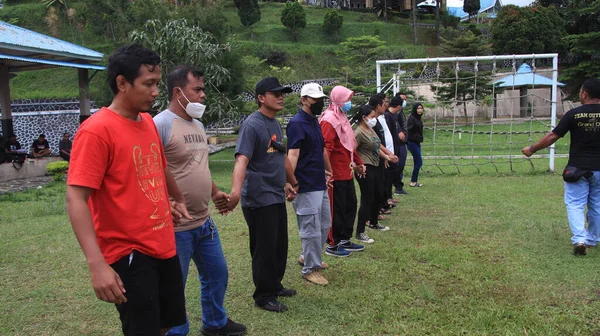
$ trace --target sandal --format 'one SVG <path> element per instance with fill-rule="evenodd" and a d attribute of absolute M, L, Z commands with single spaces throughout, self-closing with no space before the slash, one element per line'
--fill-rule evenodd
<path fill-rule="evenodd" d="M 387 209 L 380 209 L 380 214 L 391 214 L 392 212 L 391 210 Z"/>
<path fill-rule="evenodd" d="M 410 182 L 409 186 L 412 187 L 423 187 L 423 184 L 415 182 Z"/>
<path fill-rule="evenodd" d="M 386 220 L 386 217 L 381 214 L 379 215 L 378 216 L 378 220 Z"/>

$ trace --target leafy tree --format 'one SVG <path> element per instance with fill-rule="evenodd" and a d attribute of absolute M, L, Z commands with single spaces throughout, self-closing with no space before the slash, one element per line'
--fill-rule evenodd
<path fill-rule="evenodd" d="M 463 9 L 463 11 L 469 14 L 469 19 L 474 16 L 476 16 L 479 11 L 481 7 L 480 2 L 480 0 L 464 0 Z"/>
<path fill-rule="evenodd" d="M 467 102 L 474 101 L 478 104 L 491 94 L 493 87 L 491 84 L 491 73 L 480 71 L 475 77 L 473 72 L 457 69 L 453 67 L 446 67 L 441 69 L 440 80 L 440 84 L 431 85 L 431 90 L 436 93 L 436 97 L 439 101 L 447 103 L 452 102 L 458 106 L 462 105 L 466 124 L 468 122 L 467 109 Z M 474 35 L 471 31 L 467 32 L 451 41 L 442 38 L 442 43 L 441 47 L 442 51 L 445 55 L 458 56 L 481 56 L 490 54 L 490 47 L 481 36 Z M 500 91 L 496 88 L 496 92 Z"/>
<path fill-rule="evenodd" d="M 352 37 L 341 43 L 342 49 L 337 53 L 347 62 L 346 67 L 342 69 L 347 78 L 347 82 L 351 74 L 360 74 L 366 77 L 368 73 L 371 73 L 375 65 L 375 61 L 379 55 L 385 52 L 385 42 L 381 40 L 376 36 L 362 36 L 358 37 Z M 355 76 L 362 79 L 363 76 Z"/>
<path fill-rule="evenodd" d="M 281 14 L 281 21 L 284 26 L 290 28 L 292 31 L 293 40 L 297 42 L 298 40 L 298 30 L 306 27 L 306 14 L 303 8 L 299 2 L 295 1 L 290 2 L 286 2 Z"/>
<path fill-rule="evenodd" d="M 233 92 L 229 91 L 232 78 L 239 80 L 243 86 L 243 79 L 236 70 L 236 76 L 232 76 L 232 72 L 224 66 L 226 62 L 226 56 L 231 50 L 231 45 L 219 43 L 218 39 L 212 34 L 203 30 L 197 26 L 191 25 L 183 19 L 168 21 L 150 20 L 141 28 L 131 32 L 130 37 L 134 42 L 142 44 L 156 51 L 160 56 L 163 62 L 162 70 L 164 79 L 173 66 L 180 64 L 186 64 L 204 69 L 207 95 L 207 114 L 209 118 L 220 118 L 232 112 L 237 111 L 236 100 L 241 91 Z M 155 108 L 162 110 L 168 106 L 166 86 L 163 81 L 161 85 L 160 95 L 157 100 Z"/>
<path fill-rule="evenodd" d="M 493 50 L 495 54 L 516 54 L 558 52 L 564 51 L 566 45 L 563 38 L 566 34 L 564 22 L 555 7 L 518 7 L 513 5 L 503 6 L 496 19 L 492 23 L 491 31 L 492 37 Z"/>
<path fill-rule="evenodd" d="M 250 28 L 250 39 L 253 39 L 253 25 L 261 20 L 261 13 L 259 5 L 257 0 L 235 0 L 235 3 L 238 9 L 238 15 L 243 26 Z"/>
<path fill-rule="evenodd" d="M 600 63 L 597 58 L 600 53 L 600 0 L 596 0 L 588 5 L 573 11 L 572 20 L 578 22 L 586 22 L 585 27 L 580 27 L 579 32 L 568 35 L 566 39 L 569 45 L 569 52 L 572 57 L 571 65 L 561 72 L 561 79 L 567 82 L 572 89 L 572 99 L 576 94 L 580 86 L 582 85 L 586 78 L 593 77 L 600 78 Z"/>
<path fill-rule="evenodd" d="M 324 17 L 323 24 L 324 33 L 328 36 L 333 36 L 337 39 L 339 38 L 339 34 L 343 24 L 343 16 L 336 10 L 332 9 L 328 9 Z"/>
<path fill-rule="evenodd" d="M 417 28 L 417 1 L 415 0 L 411 0 L 412 12 L 412 21 L 413 37 L 413 41 L 414 45 L 417 45 L 418 43 Z"/>

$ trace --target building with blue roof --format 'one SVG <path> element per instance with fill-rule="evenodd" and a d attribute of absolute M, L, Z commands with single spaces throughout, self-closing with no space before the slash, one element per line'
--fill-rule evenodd
<path fill-rule="evenodd" d="M 90 82 L 89 70 L 101 71 L 105 69 L 104 65 L 96 64 L 103 61 L 103 54 L 93 50 L 62 40 L 42 34 L 0 21 L 0 103 L 2 134 L 6 136 L 13 133 L 9 79 L 15 76 L 18 72 L 51 68 L 56 67 L 69 67 L 77 69 L 79 77 L 80 105 L 80 120 L 85 120 L 90 114 L 89 80 Z"/>
<path fill-rule="evenodd" d="M 469 19 L 469 13 L 464 12 L 463 8 L 464 4 L 464 0 L 448 0 L 446 5 L 446 9 L 448 13 L 456 17 L 462 18 L 461 21 L 465 21 Z M 489 18 L 495 18 L 503 5 L 501 0 L 480 0 L 480 8 L 479 13 L 487 13 Z"/>

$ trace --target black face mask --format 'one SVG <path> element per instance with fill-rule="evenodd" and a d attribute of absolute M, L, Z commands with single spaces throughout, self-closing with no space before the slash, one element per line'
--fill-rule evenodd
<path fill-rule="evenodd" d="M 317 115 L 321 114 L 321 113 L 323 110 L 324 106 L 324 102 L 323 100 L 319 100 L 312 104 L 309 109 L 310 109 L 311 113 L 316 116 Z"/>

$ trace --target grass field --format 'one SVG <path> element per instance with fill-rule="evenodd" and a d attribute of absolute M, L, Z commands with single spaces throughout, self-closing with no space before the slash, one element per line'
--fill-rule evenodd
<path fill-rule="evenodd" d="M 467 174 L 454 176 L 424 173 L 422 180 L 426 187 L 409 189 L 385 224 L 392 228 L 386 232 L 368 232 L 377 241 L 365 250 L 345 259 L 324 258 L 332 266 L 325 273 L 331 284 L 326 287 L 318 287 L 302 281 L 296 261 L 300 248 L 295 219 L 288 205 L 290 246 L 285 286 L 299 290 L 296 297 L 282 299 L 291 309 L 280 315 L 253 308 L 247 229 L 239 209 L 227 217 L 216 216 L 231 276 L 225 305 L 231 317 L 249 327 L 249 335 L 533 335 L 600 335 L 600 268 L 600 252 L 593 249 L 587 257 L 573 257 L 569 240 L 570 235 L 562 199 L 562 181 L 560 176 L 538 171 L 532 173 L 518 173 L 508 176 Z M 0 196 L 0 335 L 119 335 L 119 323 L 114 307 L 96 299 L 90 285 L 88 271 L 65 214 L 64 185 L 59 183 L 37 190 Z M 230 150 L 211 156 L 213 177 L 219 187 L 229 190 L 232 162 L 218 161 L 231 158 Z M 198 282 L 192 270 L 187 290 L 188 312 L 192 320 L 191 336 L 198 333 L 200 312 Z"/>

